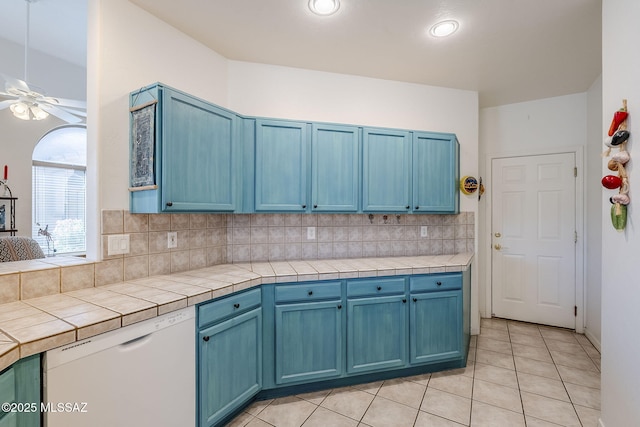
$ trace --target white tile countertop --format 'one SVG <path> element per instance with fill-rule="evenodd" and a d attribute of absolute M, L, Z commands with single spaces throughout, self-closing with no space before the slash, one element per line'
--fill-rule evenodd
<path fill-rule="evenodd" d="M 470 265 L 473 258 L 472 252 L 451 255 L 377 258 L 335 259 L 225 264 L 167 275 L 146 277 L 141 279 L 101 286 L 61 286 L 65 279 L 70 283 L 73 274 L 81 274 L 79 268 L 92 263 L 76 258 L 57 258 L 0 264 L 0 296 L 5 303 L 0 304 L 0 371 L 21 358 L 45 351 L 224 295 L 263 284 L 365 277 L 404 275 L 465 271 Z"/>

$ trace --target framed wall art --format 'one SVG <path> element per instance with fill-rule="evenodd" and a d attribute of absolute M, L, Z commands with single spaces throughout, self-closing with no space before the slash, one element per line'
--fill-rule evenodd
<path fill-rule="evenodd" d="M 131 160 L 130 169 L 131 187 L 136 190 L 149 189 L 155 187 L 155 118 L 157 101 L 155 100 L 148 103 L 134 107 L 130 110 L 132 115 L 131 140 Z"/>

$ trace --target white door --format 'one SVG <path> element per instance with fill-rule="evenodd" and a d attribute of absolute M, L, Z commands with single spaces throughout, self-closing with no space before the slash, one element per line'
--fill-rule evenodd
<path fill-rule="evenodd" d="M 576 325 L 575 308 L 576 295 L 575 252 L 576 233 L 575 214 L 575 153 L 569 153 L 492 159 L 492 312 L 493 316 L 574 329 Z"/>

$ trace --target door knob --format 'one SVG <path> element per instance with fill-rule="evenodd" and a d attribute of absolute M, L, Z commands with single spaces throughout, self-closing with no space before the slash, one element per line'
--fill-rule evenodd
<path fill-rule="evenodd" d="M 502 248 L 503 247 L 499 244 L 495 244 L 494 247 L 496 250 L 501 250 Z"/>
<path fill-rule="evenodd" d="M 497 232 L 493 235 L 497 238 L 500 238 L 501 237 L 501 233 Z"/>

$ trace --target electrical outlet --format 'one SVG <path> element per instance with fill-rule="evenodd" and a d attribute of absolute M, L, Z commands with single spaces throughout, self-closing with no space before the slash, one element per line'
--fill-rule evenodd
<path fill-rule="evenodd" d="M 426 226 L 421 226 L 420 229 L 420 236 L 424 238 L 428 237 L 428 227 Z"/>
<path fill-rule="evenodd" d="M 315 240 L 316 238 L 316 227 L 310 226 L 311 227 L 307 227 L 307 240 Z"/>
<path fill-rule="evenodd" d="M 167 248 L 171 249 L 172 248 L 177 248 L 177 232 L 168 232 L 167 235 Z"/>
<path fill-rule="evenodd" d="M 112 255 L 129 254 L 130 236 L 127 234 L 120 234 L 118 235 L 108 235 L 108 242 L 107 255 L 111 256 Z"/>

